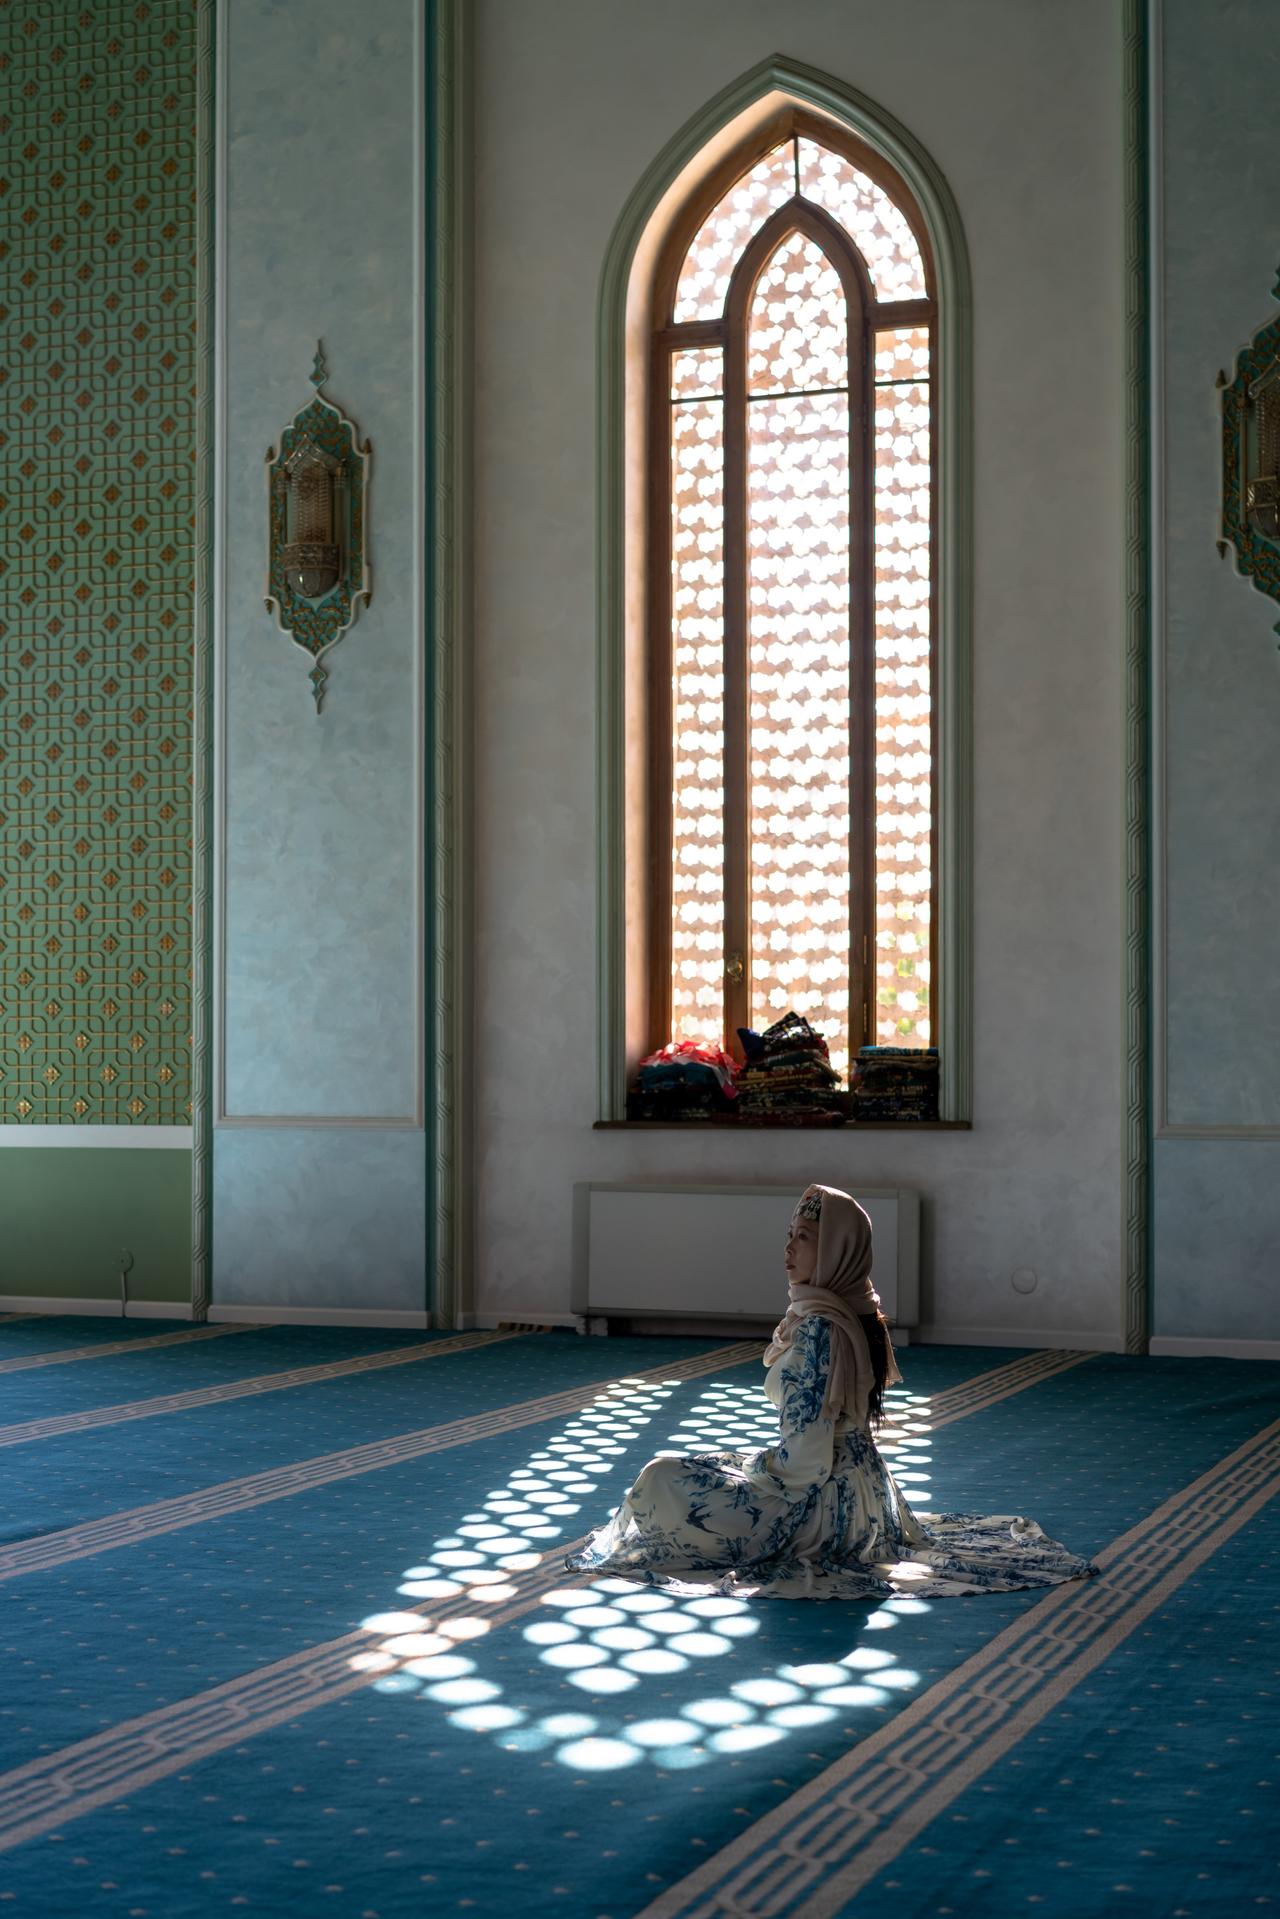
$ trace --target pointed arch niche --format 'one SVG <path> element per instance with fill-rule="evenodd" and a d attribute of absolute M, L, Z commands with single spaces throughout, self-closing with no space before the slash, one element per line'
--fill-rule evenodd
<path fill-rule="evenodd" d="M 861 95 L 820 73 L 776 58 L 729 87 L 675 137 L 639 183 L 617 225 L 604 266 L 599 325 L 599 495 L 600 1119 L 620 1120 L 636 1060 L 664 1038 L 764 1022 L 792 1002 L 824 1026 L 845 1058 L 865 1041 L 939 1047 L 943 1120 L 971 1117 L 971 375 L 969 270 L 961 225 L 943 177 L 908 132 Z M 817 913 L 787 891 L 791 849 L 816 831 L 829 871 Z M 915 525 L 891 537 L 928 555 L 904 555 L 906 590 L 879 545 L 886 486 L 914 498 Z M 794 953 L 812 946 L 798 975 L 770 957 L 803 917 Z M 899 825 L 886 829 L 875 787 L 899 783 Z M 901 960 L 907 987 L 897 1020 L 886 1008 Z M 906 877 L 896 893 L 886 877 L 895 859 Z"/>

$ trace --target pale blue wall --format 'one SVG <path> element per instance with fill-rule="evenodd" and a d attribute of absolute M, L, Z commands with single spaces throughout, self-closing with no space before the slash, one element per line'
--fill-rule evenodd
<path fill-rule="evenodd" d="M 1163 1139 L 1156 1142 L 1156 1225 L 1154 1237 L 1155 1306 L 1154 1331 L 1160 1337 L 1278 1341 L 1280 1332 L 1280 1141 L 1230 1138 Z"/>
<path fill-rule="evenodd" d="M 1162 1336 L 1280 1339 L 1280 657 L 1272 627 L 1280 608 L 1253 590 L 1216 551 L 1221 499 L 1220 407 L 1214 379 L 1257 328 L 1280 312 L 1270 293 L 1280 261 L 1280 203 L 1276 196 L 1276 103 L 1280 93 L 1280 46 L 1273 0 L 1167 0 L 1163 12 L 1162 132 L 1163 146 L 1163 383 L 1165 486 L 1164 539 L 1157 547 L 1165 609 L 1163 651 L 1157 634 L 1157 687 L 1164 687 L 1164 804 L 1155 824 L 1167 882 L 1163 953 L 1166 990 L 1154 1034 L 1167 1066 L 1167 1104 L 1154 1156 L 1155 1333 Z"/>
<path fill-rule="evenodd" d="M 307 1129 L 227 1129 L 217 1144 L 215 1303 L 221 1306 L 266 1304 L 333 1309 L 415 1311 L 424 1308 L 426 1221 L 422 1134 L 327 1128 Z"/>
<path fill-rule="evenodd" d="M 416 0 L 314 0 L 305 8 L 278 0 L 237 0 L 224 11 L 225 185 L 221 196 L 225 490 L 220 540 L 226 611 L 219 637 L 225 704 L 219 826 L 223 863 L 221 1000 L 225 1095 L 215 1134 L 214 1301 L 412 1310 L 424 1307 L 426 1154 L 419 1113 L 421 819 L 417 759 L 422 729 L 420 472 L 425 456 L 420 401 L 422 210 L 419 139 L 423 17 Z M 331 675 L 324 713 L 314 713 L 306 656 L 278 632 L 263 606 L 266 504 L 263 454 L 311 391 L 307 378 L 317 337 L 324 338 L 332 394 L 374 444 L 369 530 L 373 603 L 326 661 Z M 234 1125 L 245 1116 L 284 1121 L 267 1129 Z"/>

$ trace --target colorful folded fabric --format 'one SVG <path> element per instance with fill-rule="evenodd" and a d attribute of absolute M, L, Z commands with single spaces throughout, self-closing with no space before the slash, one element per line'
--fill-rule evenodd
<path fill-rule="evenodd" d="M 847 1116 L 837 1074 L 831 1067 L 826 1037 L 792 1010 L 762 1033 L 740 1027 L 738 1035 L 747 1061 L 738 1074 L 740 1116 L 755 1123 L 790 1125 L 842 1123 Z"/>
<path fill-rule="evenodd" d="M 919 1049 L 873 1046 L 859 1048 L 850 1079 L 851 1107 L 854 1120 L 936 1120 L 938 1116 L 939 1057 L 936 1048 Z"/>
<path fill-rule="evenodd" d="M 645 1058 L 640 1064 L 627 1104 L 628 1119 L 671 1119 L 731 1117 L 737 1095 L 735 1061 L 719 1047 L 688 1040 L 671 1042 Z"/>

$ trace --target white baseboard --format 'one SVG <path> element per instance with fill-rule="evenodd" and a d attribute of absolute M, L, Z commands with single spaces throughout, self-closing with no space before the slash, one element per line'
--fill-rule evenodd
<path fill-rule="evenodd" d="M 1120 1352 L 1124 1350 L 1122 1336 L 1119 1332 L 1085 1331 L 1060 1332 L 1026 1328 L 991 1328 L 939 1325 L 922 1325 L 913 1330 L 913 1339 L 921 1344 L 1012 1346 L 1033 1349 Z"/>
<path fill-rule="evenodd" d="M 59 1148 L 73 1149 L 192 1150 L 193 1130 L 190 1126 L 172 1125 L 50 1124 L 0 1123 L 0 1148 L 45 1150 Z"/>
<path fill-rule="evenodd" d="M 743 1325 L 727 1317 L 704 1316 L 666 1317 L 659 1315 L 616 1313 L 595 1316 L 510 1309 L 502 1312 L 473 1312 L 459 1314 L 459 1330 L 495 1329 L 501 1325 L 528 1325 L 562 1327 L 584 1333 L 594 1330 L 604 1331 L 607 1320 L 630 1321 L 632 1333 L 659 1336 L 747 1339 L 757 1336 L 767 1337 L 775 1321 L 749 1320 Z M 894 1344 L 900 1347 L 909 1345 L 915 1336 L 911 1329 L 893 1326 Z"/>
<path fill-rule="evenodd" d="M 510 1308 L 492 1312 L 465 1312 L 458 1315 L 458 1330 L 495 1330 L 501 1325 L 517 1324 L 524 1325 L 554 1326 L 575 1329 L 581 1325 L 581 1315 L 548 1312 L 536 1309 L 522 1309 Z"/>
<path fill-rule="evenodd" d="M 428 1329 L 431 1325 L 431 1316 L 425 1312 L 255 1305 L 214 1305 L 209 1308 L 208 1319 L 212 1322 L 250 1324 L 318 1325 Z"/>
<path fill-rule="evenodd" d="M 1273 1361 L 1280 1360 L 1280 1340 L 1251 1340 L 1199 1338 L 1176 1336 L 1155 1336 L 1150 1341 L 1151 1356 L 1206 1357 L 1221 1357 Z"/>
<path fill-rule="evenodd" d="M 191 1320 L 192 1309 L 189 1301 L 129 1301 L 122 1316 L 119 1299 L 82 1299 L 61 1297 L 0 1295 L 0 1312 L 18 1312 L 48 1315 L 97 1316 Z"/>

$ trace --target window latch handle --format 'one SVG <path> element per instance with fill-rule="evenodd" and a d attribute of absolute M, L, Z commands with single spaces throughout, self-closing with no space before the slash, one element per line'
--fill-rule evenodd
<path fill-rule="evenodd" d="M 744 957 L 741 951 L 735 951 L 727 956 L 725 968 L 725 978 L 735 984 L 741 983 L 745 976 L 745 970 Z"/>

